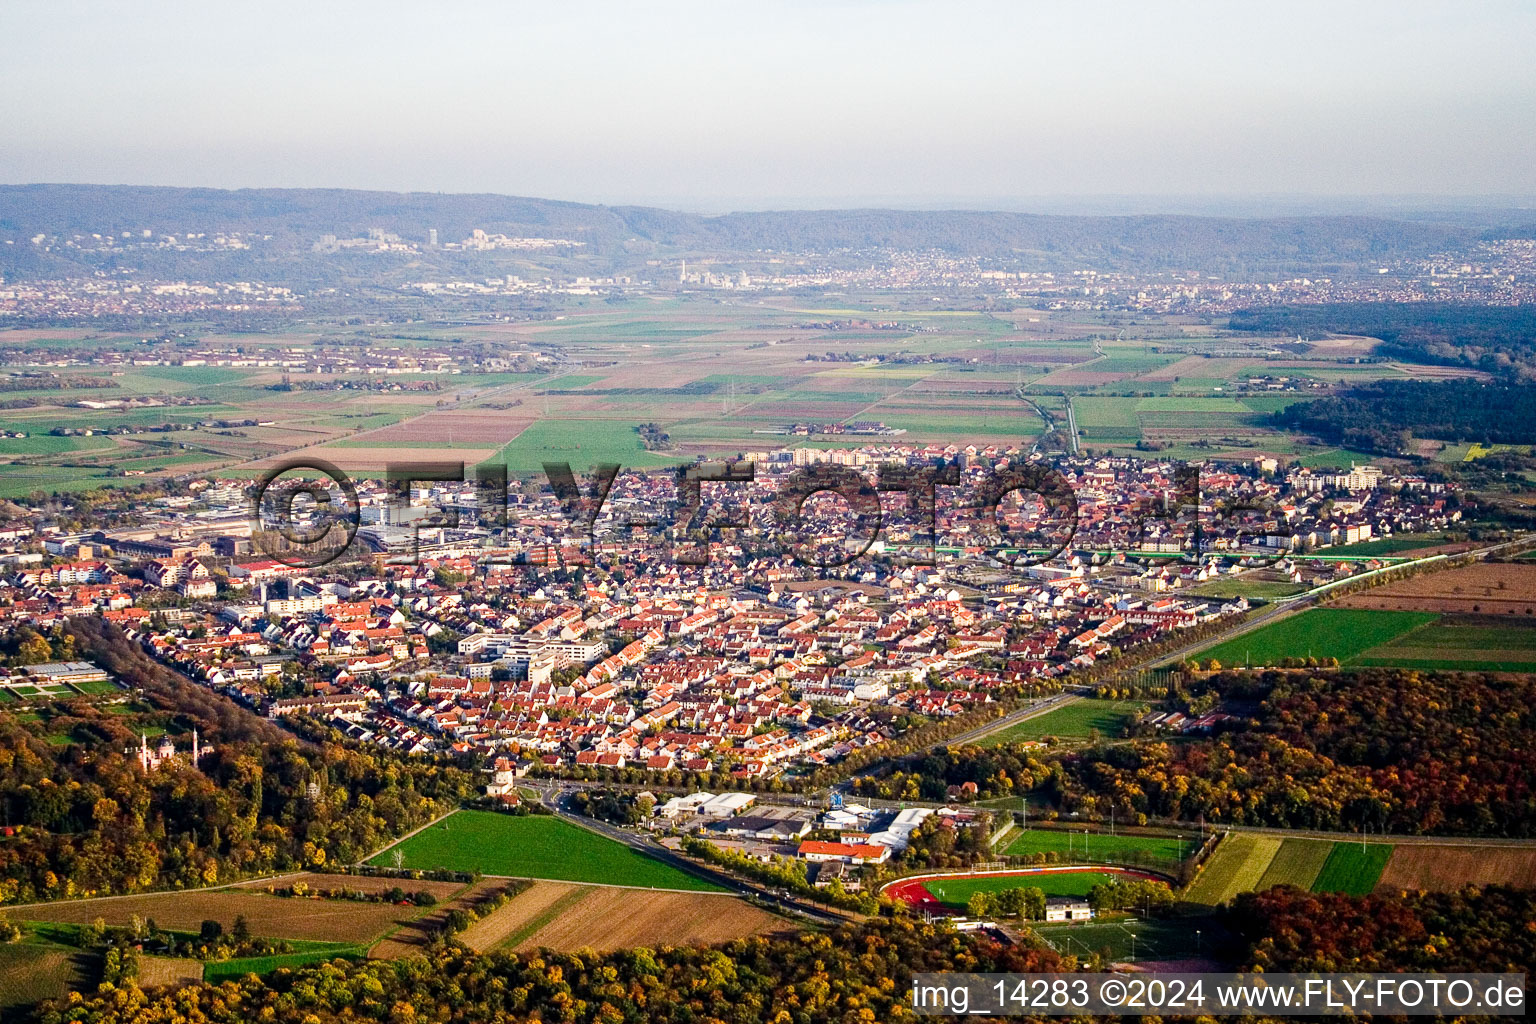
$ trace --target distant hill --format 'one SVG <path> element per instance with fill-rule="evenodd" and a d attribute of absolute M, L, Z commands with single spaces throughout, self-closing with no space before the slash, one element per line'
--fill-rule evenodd
<path fill-rule="evenodd" d="M 1059 269 L 1077 265 L 1129 269 L 1173 266 L 1223 272 L 1367 265 L 1388 256 L 1428 252 L 1474 240 L 1477 231 L 1464 225 L 1353 216 L 1261 218 L 1174 216 L 1055 216 L 1000 212 L 857 210 L 735 213 L 711 217 L 647 207 L 592 205 L 486 194 L 393 193 L 336 189 L 217 189 L 42 184 L 0 186 L 0 239 L 16 243 L 0 247 L 0 261 L 18 271 L 25 267 L 22 245 L 38 232 L 59 235 L 151 230 L 159 234 L 224 231 L 258 232 L 295 251 L 306 250 L 319 235 L 357 236 L 377 227 L 420 242 L 433 227 L 444 242 L 463 238 L 476 228 L 513 235 L 559 237 L 585 242 L 590 254 L 620 258 L 661 249 L 680 252 L 832 251 L 877 248 L 935 250 Z"/>

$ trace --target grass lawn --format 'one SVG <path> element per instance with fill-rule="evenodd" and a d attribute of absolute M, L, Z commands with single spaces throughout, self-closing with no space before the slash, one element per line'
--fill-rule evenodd
<path fill-rule="evenodd" d="M 1327 554 L 1365 557 L 1369 556 L 1392 555 L 1447 543 L 1448 539 L 1444 533 L 1429 533 L 1427 534 L 1402 534 L 1384 538 L 1379 538 L 1354 544 L 1326 549 Z"/>
<path fill-rule="evenodd" d="M 1241 598 L 1266 600 L 1274 600 L 1295 595 L 1309 589 L 1307 585 L 1280 581 L 1236 578 L 1224 578 L 1208 581 L 1186 591 L 1192 595 L 1223 598 Z"/>
<path fill-rule="evenodd" d="M 1374 889 L 1392 853 L 1393 845 L 1384 843 L 1368 843 L 1363 847 L 1357 843 L 1345 841 L 1335 843 L 1311 888 L 1315 892 L 1339 892 L 1351 895 L 1367 895 Z"/>
<path fill-rule="evenodd" d="M 1203 650 L 1196 657 L 1202 661 L 1213 658 L 1224 666 L 1255 666 L 1274 665 L 1289 657 L 1334 657 L 1347 662 L 1418 627 L 1434 621 L 1438 616 L 1432 613 L 1321 608 L 1286 617 L 1257 630 Z"/>
<path fill-rule="evenodd" d="M 963 878 L 948 880 L 928 880 L 923 885 L 943 904 L 964 908 L 972 895 L 978 892 L 994 893 L 1017 888 L 1040 888 L 1048 897 L 1061 896 L 1085 896 L 1093 886 L 1121 878 L 1120 875 L 1094 871 L 1044 873 L 1037 875 L 1023 875 Z"/>
<path fill-rule="evenodd" d="M 404 868 L 478 871 L 482 874 L 696 891 L 720 891 L 719 887 L 630 848 L 555 817 L 544 815 L 513 816 L 487 811 L 461 810 L 397 845 L 402 850 Z M 393 847 L 373 857 L 368 863 L 381 866 L 394 865 Z"/>
<path fill-rule="evenodd" d="M 1116 834 L 1097 832 L 1087 835 L 1060 829 L 1031 828 L 1011 838 L 1003 852 L 1008 855 L 1029 855 L 1054 852 L 1076 858 L 1135 866 L 1175 866 L 1192 853 L 1198 844 L 1198 840 L 1178 837 Z"/>
<path fill-rule="evenodd" d="M 1120 728 L 1133 718 L 1144 705 L 1139 702 L 1084 699 L 1016 724 L 982 739 L 979 745 L 987 747 L 1025 740 L 1033 740 L 1048 736 L 1064 739 L 1088 740 L 1095 729 L 1104 737 L 1118 736 Z"/>
<path fill-rule="evenodd" d="M 1287 884 L 1303 889 L 1310 889 L 1329 858 L 1335 845 L 1332 841 L 1287 838 L 1282 843 L 1267 869 L 1255 887 L 1255 891 L 1263 891 L 1278 885 Z"/>

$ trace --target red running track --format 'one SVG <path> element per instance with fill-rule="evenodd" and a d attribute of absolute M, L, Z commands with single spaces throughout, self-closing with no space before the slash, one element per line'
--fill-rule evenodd
<path fill-rule="evenodd" d="M 889 883 L 881 892 L 930 915 L 964 916 L 964 910 L 953 908 L 939 901 L 926 886 L 926 882 L 933 879 L 958 880 L 977 878 L 998 878 L 1069 873 L 1118 874 L 1145 880 L 1168 882 L 1166 877 L 1155 873 L 1110 865 L 1075 865 L 1071 866 L 1051 866 L 1016 870 L 963 873 L 932 873 L 908 877 Z"/>

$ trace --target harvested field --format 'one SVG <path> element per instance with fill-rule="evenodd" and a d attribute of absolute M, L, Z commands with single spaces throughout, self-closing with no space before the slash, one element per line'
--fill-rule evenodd
<path fill-rule="evenodd" d="M 462 462 L 468 467 L 487 460 L 496 454 L 497 449 L 492 447 L 461 448 L 457 447 L 356 447 L 341 445 L 325 445 L 305 450 L 301 456 L 319 458 L 348 473 L 375 474 L 382 475 L 390 463 L 415 462 Z M 249 468 L 261 470 L 281 464 L 299 455 L 291 453 L 267 458 L 251 464 Z"/>
<path fill-rule="evenodd" d="M 370 940 L 420 911 L 395 905 L 332 900 L 291 899 L 245 890 L 232 889 L 207 892 L 172 892 L 57 903 L 11 908 L 11 919 L 86 924 L 100 916 L 108 925 L 129 926 L 134 915 L 154 919 L 161 928 L 196 932 L 204 919 L 219 920 L 228 930 L 237 915 L 244 915 L 252 934 L 263 937 L 303 939 L 343 942 L 362 942 Z"/>
<path fill-rule="evenodd" d="M 748 936 L 795 930 L 790 924 L 733 896 L 660 892 L 599 887 L 581 887 L 576 894 L 568 894 L 553 919 L 525 937 L 513 931 L 507 941 L 517 940 L 513 948 L 523 950 L 545 947 L 561 951 L 589 948 L 605 950 L 642 946 L 646 947 L 717 944 Z"/>
<path fill-rule="evenodd" d="M 523 411 L 519 408 L 511 413 L 493 410 L 432 412 L 414 419 L 357 435 L 355 439 L 358 443 L 386 445 L 397 441 L 430 442 L 438 444 L 500 446 L 518 435 L 533 421 L 533 417 L 514 415 Z"/>
<path fill-rule="evenodd" d="M 140 955 L 137 985 L 143 989 L 166 985 L 179 985 L 201 981 L 204 973 L 202 961 L 181 957 L 167 957 L 148 955 Z"/>
<path fill-rule="evenodd" d="M 1487 846 L 1438 846 L 1414 844 L 1400 844 L 1395 847 L 1376 887 L 1379 892 L 1422 889 L 1436 891 L 1453 890 L 1469 884 L 1481 885 L 1501 884 L 1536 888 L 1536 848 L 1506 848 Z"/>
<path fill-rule="evenodd" d="M 475 923 L 460 936 L 461 941 L 473 948 L 485 952 L 495 948 L 526 929 L 531 928 L 530 934 L 542 927 L 546 920 L 553 920 L 574 894 L 585 894 L 587 887 L 570 883 L 548 882 L 536 882 L 533 886 L 487 917 Z"/>
<path fill-rule="evenodd" d="M 0 945 L 0 1009 L 30 1005 L 46 999 L 64 998 L 72 991 L 90 991 L 100 972 L 92 956 L 56 947 L 19 944 Z"/>
<path fill-rule="evenodd" d="M 1389 583 L 1342 599 L 1340 605 L 1353 608 L 1447 612 L 1493 615 L 1536 615 L 1536 565 L 1518 563 L 1480 563 Z"/>
<path fill-rule="evenodd" d="M 438 905 L 410 920 L 403 921 L 402 926 L 370 949 L 367 956 L 372 959 L 391 959 L 421 953 L 431 937 L 453 908 L 470 909 L 476 900 L 506 885 L 503 880 L 487 879 L 475 885 L 450 902 Z"/>

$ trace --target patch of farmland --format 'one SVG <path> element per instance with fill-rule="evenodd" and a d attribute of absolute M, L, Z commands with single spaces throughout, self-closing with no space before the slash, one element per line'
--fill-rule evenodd
<path fill-rule="evenodd" d="M 1256 364 L 1257 360 L 1246 358 L 1207 357 L 1196 355 L 1189 355 L 1141 375 L 1140 379 L 1146 381 L 1171 381 L 1177 378 L 1214 378 L 1229 379 L 1248 370 Z"/>
<path fill-rule="evenodd" d="M 376 856 L 369 862 L 383 866 L 393 864 L 393 849 L 401 850 L 404 867 L 422 869 L 443 868 L 501 876 L 699 891 L 720 891 L 718 886 L 608 838 L 552 816 L 515 816 L 486 811 L 459 810 Z"/>
<path fill-rule="evenodd" d="M 1466 885 L 1508 885 L 1536 888 L 1536 847 L 1442 846 L 1423 844 L 1400 844 L 1394 848 L 1377 885 L 1377 891 L 1385 892 L 1422 890 L 1441 891 L 1454 890 Z"/>
<path fill-rule="evenodd" d="M 141 954 L 139 958 L 139 972 L 136 980 L 139 987 L 145 989 L 168 985 L 182 985 L 204 980 L 204 965 L 202 961 L 184 957 L 166 957 Z"/>
<path fill-rule="evenodd" d="M 1336 842 L 1312 886 L 1313 892 L 1339 892 L 1351 895 L 1366 895 L 1375 888 L 1393 851 L 1392 844 L 1372 843 L 1363 845 L 1351 842 Z"/>
<path fill-rule="evenodd" d="M 606 950 L 621 948 L 718 944 L 745 937 L 794 930 L 786 921 L 730 895 L 670 893 L 593 887 L 583 887 L 578 898 L 563 906 L 555 918 L 515 943 L 515 950 L 546 948 L 568 952 L 583 948 Z"/>
<path fill-rule="evenodd" d="M 1224 903 L 1240 892 L 1251 891 L 1259 884 L 1282 844 L 1280 838 L 1240 833 L 1226 835 L 1220 842 L 1197 878 L 1186 892 L 1186 898 L 1192 902 L 1212 906 Z"/>
<path fill-rule="evenodd" d="M 423 447 L 348 447 L 327 445 L 307 450 L 304 455 L 325 461 L 345 472 L 355 475 L 384 475 L 388 464 L 407 462 L 463 462 L 467 467 L 492 458 L 497 452 L 496 448 Z M 278 455 L 252 463 L 250 468 L 261 470 L 281 465 L 288 459 L 289 455 Z"/>
<path fill-rule="evenodd" d="M 474 949 L 484 952 L 496 948 L 516 936 L 520 941 L 553 921 L 564 907 L 574 902 L 587 891 L 587 887 L 571 883 L 539 881 L 459 935 L 461 941 Z"/>
<path fill-rule="evenodd" d="M 1310 610 L 1283 618 L 1252 632 L 1215 645 L 1197 654 L 1199 660 L 1214 659 L 1224 666 L 1262 666 L 1278 664 L 1284 657 L 1335 657 L 1344 663 L 1377 646 L 1388 642 L 1434 620 L 1434 615 L 1416 612 L 1365 611 L 1334 607 Z"/>
<path fill-rule="evenodd" d="M 1264 874 L 1255 886 L 1255 891 L 1263 891 L 1278 885 L 1290 885 L 1303 889 L 1310 889 L 1327 861 L 1334 845 L 1331 841 L 1287 838 L 1282 843 Z"/>
<path fill-rule="evenodd" d="M 458 894 L 467 887 L 464 883 L 449 881 L 419 880 L 319 872 L 306 872 L 298 875 L 284 876 L 279 882 L 257 881 L 238 883 L 235 888 L 264 890 L 270 885 L 285 887 L 301 881 L 311 889 L 346 889 L 367 893 L 382 893 L 398 887 L 407 893 L 426 891 L 439 901 L 448 899 Z"/>
<path fill-rule="evenodd" d="M 355 443 L 376 443 L 382 446 L 397 441 L 432 442 L 447 445 L 477 445 L 494 447 L 504 444 L 517 436 L 533 421 L 533 417 L 518 409 L 510 411 L 486 410 L 440 411 L 430 412 L 409 421 L 386 426 L 349 439 Z"/>
<path fill-rule="evenodd" d="M 338 900 L 291 899 L 248 890 L 231 889 L 214 891 L 158 893 L 11 908 L 12 919 L 81 924 L 88 924 L 99 916 L 110 926 L 129 926 L 135 915 L 142 919 L 153 918 L 161 928 L 197 932 L 203 920 L 218 920 L 229 930 L 236 916 L 244 916 L 253 936 L 343 942 L 366 942 L 418 912 L 413 908 Z"/>
<path fill-rule="evenodd" d="M 1536 618 L 1536 564 L 1518 562 L 1500 563 L 1480 563 L 1394 581 L 1342 599 L 1340 605 L 1352 608 L 1408 610 L 1490 615 L 1530 615 Z"/>
<path fill-rule="evenodd" d="M 1134 431 L 1139 431 L 1139 422 L 1136 415 L 1136 399 L 1117 397 L 1086 397 L 1073 399 L 1074 414 L 1079 427 L 1111 427 Z"/>
<path fill-rule="evenodd" d="M 87 954 L 57 947 L 22 944 L 0 945 L 0 1009 L 30 1005 L 48 999 L 62 999 L 72 991 L 89 991 L 97 971 L 94 958 Z"/>

